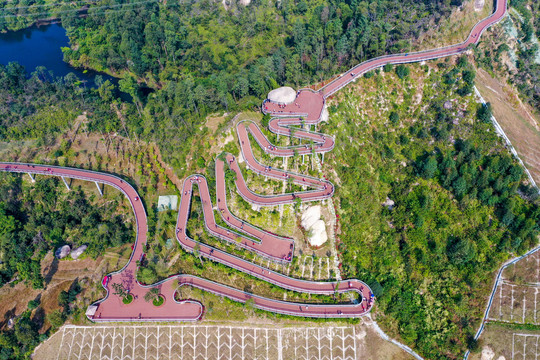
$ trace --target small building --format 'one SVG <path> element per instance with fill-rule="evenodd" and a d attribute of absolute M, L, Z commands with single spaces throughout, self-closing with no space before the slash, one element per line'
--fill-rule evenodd
<path fill-rule="evenodd" d="M 177 210 L 178 206 L 178 196 L 176 195 L 169 195 L 165 196 L 159 196 L 158 201 L 157 211 Z"/>
<path fill-rule="evenodd" d="M 86 316 L 89 318 L 92 318 L 95 314 L 98 308 L 98 305 L 91 305 L 87 308 L 86 312 Z"/>

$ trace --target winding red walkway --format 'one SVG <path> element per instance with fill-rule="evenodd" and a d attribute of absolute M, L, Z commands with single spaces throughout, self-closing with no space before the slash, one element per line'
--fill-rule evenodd
<path fill-rule="evenodd" d="M 312 282 L 292 278 L 264 268 L 199 242 L 199 250 L 200 255 L 222 263 L 274 284 L 291 290 L 330 295 L 335 292 L 356 291 L 362 296 L 363 300 L 357 304 L 347 305 L 298 304 L 265 298 L 191 275 L 176 275 L 152 285 L 144 285 L 136 282 L 137 261 L 143 258 L 147 237 L 147 220 L 144 207 L 135 189 L 117 176 L 86 170 L 45 165 L 17 163 L 0 163 L 0 171 L 27 173 L 77 179 L 107 184 L 121 191 L 129 200 L 135 215 L 137 236 L 130 259 L 124 268 L 108 275 L 102 282 L 108 294 L 104 299 L 93 305 L 93 311 L 88 317 L 95 321 L 186 321 L 199 319 L 203 313 L 203 307 L 199 302 L 190 300 L 176 301 L 174 295 L 178 284 L 192 286 L 243 302 L 252 298 L 255 307 L 266 310 L 284 314 L 313 317 L 350 317 L 358 316 L 368 311 L 369 287 L 358 280 L 343 281 L 338 284 L 334 282 Z M 203 212 L 208 232 L 231 241 L 237 241 L 229 230 L 216 225 L 206 179 L 198 174 L 185 179 L 178 218 L 177 238 L 186 250 L 192 251 L 197 243 L 186 235 L 185 229 L 189 215 L 193 186 L 197 186 L 203 203 Z M 262 234 L 260 242 L 260 252 L 276 253 L 275 243 L 278 239 L 287 246 L 277 247 L 283 261 L 292 251 L 291 240 L 265 232 L 250 225 L 238 230 L 250 234 Z M 158 308 L 144 301 L 144 296 L 150 287 L 158 287 L 166 302 Z M 113 283 L 123 284 L 135 298 L 131 304 L 125 306 L 119 297 L 113 294 Z M 217 159 L 216 179 L 224 179 L 224 162 Z"/>
<path fill-rule="evenodd" d="M 294 245 L 292 239 L 275 235 L 247 223 L 235 217 L 226 206 L 225 165 L 235 172 L 235 181 L 239 194 L 248 201 L 262 206 L 292 203 L 298 198 L 302 201 L 312 201 L 325 199 L 333 196 L 334 188 L 330 182 L 269 167 L 260 163 L 254 158 L 250 142 L 250 136 L 270 155 L 286 157 L 326 152 L 333 149 L 335 141 L 332 137 L 304 129 L 306 125 L 317 124 L 321 119 L 326 98 L 366 72 L 389 63 L 395 64 L 422 61 L 462 53 L 472 44 L 477 43 L 482 32 L 505 16 L 507 0 L 497 0 L 495 12 L 475 25 L 467 39 L 459 44 L 443 48 L 413 53 L 384 56 L 361 63 L 348 71 L 316 92 L 308 89 L 300 90 L 294 103 L 282 106 L 268 101 L 263 102 L 263 112 L 277 116 L 269 122 L 269 129 L 276 134 L 295 137 L 311 143 L 307 145 L 280 147 L 271 144 L 258 127 L 253 122 L 241 122 L 236 126 L 243 157 L 249 169 L 263 176 L 292 182 L 312 189 L 295 193 L 268 195 L 256 194 L 246 185 L 236 158 L 229 154 L 216 159 L 216 209 L 230 229 L 219 226 L 216 222 L 206 179 L 200 175 L 189 176 L 184 182 L 177 224 L 177 239 L 186 250 L 193 252 L 196 246 L 200 255 L 229 266 L 284 288 L 301 292 L 330 295 L 336 292 L 355 291 L 362 300 L 355 304 L 326 304 L 308 305 L 265 298 L 191 275 L 177 275 L 152 285 L 139 284 L 135 278 L 138 260 L 143 259 L 147 238 L 147 220 L 145 210 L 134 188 L 120 178 L 113 175 L 79 169 L 20 163 L 0 163 L 0 171 L 27 173 L 73 178 L 107 184 L 121 191 L 129 200 L 136 218 L 136 240 L 129 262 L 120 270 L 108 275 L 103 281 L 107 296 L 90 307 L 87 316 L 93 321 L 151 321 L 198 320 L 205 310 L 199 302 L 190 300 L 176 301 L 174 295 L 178 286 L 189 285 L 242 302 L 252 299 L 255 307 L 269 311 L 297 316 L 318 317 L 358 317 L 370 311 L 373 301 L 369 286 L 358 280 L 347 280 L 339 282 L 317 282 L 295 279 L 264 268 L 205 244 L 198 243 L 187 236 L 186 229 L 194 186 L 198 188 L 202 204 L 205 225 L 209 233 L 224 240 L 253 251 L 274 261 L 289 262 L 294 252 Z M 130 305 L 124 305 L 119 297 L 113 294 L 113 283 L 122 283 L 136 297 Z M 144 296 L 150 287 L 158 287 L 166 302 L 161 306 L 155 307 L 144 301 Z"/>

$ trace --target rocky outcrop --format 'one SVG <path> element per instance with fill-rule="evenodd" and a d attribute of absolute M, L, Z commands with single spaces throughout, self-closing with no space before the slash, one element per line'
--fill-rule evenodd
<path fill-rule="evenodd" d="M 325 222 L 321 218 L 321 205 L 316 206 L 308 207 L 302 215 L 301 222 L 302 227 L 308 232 L 308 238 L 311 246 L 320 246 L 324 244 L 328 239 Z"/>
<path fill-rule="evenodd" d="M 321 122 L 328 122 L 329 118 L 329 113 L 327 108 L 326 105 L 325 105 L 321 114 Z"/>
<path fill-rule="evenodd" d="M 70 254 L 70 251 L 71 249 L 69 245 L 64 245 L 56 250 L 55 255 L 58 259 L 60 259 L 64 258 Z"/>
<path fill-rule="evenodd" d="M 76 260 L 80 255 L 82 255 L 87 248 L 87 245 L 83 245 L 77 248 L 72 251 L 71 252 L 71 257 Z"/>
<path fill-rule="evenodd" d="M 394 208 L 395 204 L 395 202 L 389 198 L 387 197 L 385 201 L 382 205 L 386 207 L 390 210 L 392 210 Z"/>

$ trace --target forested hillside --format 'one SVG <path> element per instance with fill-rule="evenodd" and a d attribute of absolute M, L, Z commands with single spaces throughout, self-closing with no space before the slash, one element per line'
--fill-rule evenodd
<path fill-rule="evenodd" d="M 522 183 L 523 173 L 492 130 L 489 107 L 479 107 L 471 95 L 475 73 L 464 56 L 457 62 L 451 58 L 430 65 L 389 66 L 371 73 L 337 94 L 330 104 L 330 121 L 319 130 L 336 137 L 336 148 L 327 155 L 323 171 L 335 182 L 343 276 L 364 279 L 378 296 L 374 316 L 388 332 L 430 359 L 460 358 L 466 349 L 478 346 L 473 338 L 491 282 L 491 273 L 510 255 L 522 253 L 537 242 L 540 213 L 534 191 Z M 356 63 L 386 53 L 408 51 L 414 38 L 458 6 L 461 1 L 368 0 L 254 1 L 246 7 L 233 2 L 209 1 L 145 1 L 128 4 L 113 0 L 85 4 L 70 1 L 52 13 L 19 0 L 0 10 L 0 30 L 24 27 L 45 15 L 60 16 L 71 40 L 71 47 L 64 49 L 65 59 L 74 65 L 104 71 L 120 77 L 119 87 L 97 78 L 98 89 L 85 89 L 73 75 L 57 80 L 42 68 L 26 79 L 24 69 L 15 64 L 0 67 L 0 141 L 36 139 L 32 146 L 43 147 L 59 142 L 57 136 L 71 127 L 75 117 L 85 112 L 85 132 L 120 135 L 133 144 L 143 140 L 156 143 L 180 179 L 192 169 L 207 171 L 210 160 L 217 154 L 204 125 L 209 114 L 226 112 L 216 129 L 241 110 L 258 108 L 269 90 L 283 84 L 298 88 L 323 81 Z M 18 277 L 38 288 L 42 282 L 38 264 L 46 251 L 66 241 L 78 246 L 82 240 L 90 244 L 89 255 L 98 255 L 104 248 L 131 240 L 130 231 L 115 212 L 115 205 L 94 209 L 81 192 L 61 193 L 57 179 L 43 179 L 28 189 L 17 175 L 0 176 L 1 284 Z M 532 40 L 519 49 L 517 72 L 512 76 L 531 105 L 538 101 L 536 83 L 538 68 L 532 60 Z M 159 232 L 163 244 L 150 249 L 150 254 L 173 253 L 164 246 L 174 231 L 174 216 L 158 217 L 149 205 L 151 231 Z M 168 275 L 165 259 L 149 257 L 162 267 L 145 264 L 147 283 Z M 480 47 L 474 50 L 485 68 L 494 69 L 491 60 L 508 49 L 494 51 Z M 520 39 L 531 38 L 538 27 L 537 17 L 526 17 L 519 27 Z M 158 181 L 151 166 L 142 181 L 157 187 Z M 129 154 L 125 159 L 143 169 L 146 159 Z M 202 271 L 194 257 L 182 255 L 193 271 Z M 120 100 L 119 90 L 131 94 L 132 102 Z M 75 10 L 89 5 L 84 18 Z M 16 350 L 19 340 L 9 345 Z M 62 155 L 62 146 L 53 157 Z"/>
<path fill-rule="evenodd" d="M 82 191 L 72 191 L 66 195 L 59 187 L 60 180 L 56 178 L 39 178 L 31 187 L 25 186 L 20 175 L 0 173 L 0 286 L 14 279 L 15 273 L 17 281 L 25 281 L 36 289 L 44 286 L 40 263 L 47 252 L 66 244 L 74 246 L 89 245 L 86 254 L 95 258 L 108 247 L 117 246 L 132 240 L 132 233 L 122 217 L 116 213 L 117 203 L 111 202 L 105 206 L 95 206 L 87 199 Z"/>
<path fill-rule="evenodd" d="M 116 247 L 133 240 L 134 235 L 125 216 L 119 213 L 119 201 L 115 199 L 105 203 L 88 196 L 78 186 L 67 193 L 60 178 L 35 176 L 36 182 L 23 181 L 24 174 L 1 173 L 0 174 L 0 286 L 4 286 L 2 296 L 2 309 L 11 309 L 3 313 L 2 326 L 0 333 L 0 359 L 29 359 L 34 348 L 60 327 L 69 316 L 75 316 L 79 322 L 86 306 L 73 306 L 82 290 L 79 281 L 88 282 L 86 277 L 69 278 L 74 275 L 63 273 L 66 278 L 52 282 L 59 265 L 43 266 L 44 258 L 48 255 L 50 264 L 51 252 L 66 244 L 73 248 L 83 245 L 88 246 L 78 261 L 87 257 L 96 258 L 104 253 L 107 248 Z M 27 287 L 22 298 L 33 291 L 31 288 L 39 290 L 38 296 L 29 302 L 20 313 L 20 299 L 13 299 L 6 295 L 6 288 L 14 288 L 19 283 L 24 283 Z M 55 303 L 53 308 L 62 308 L 50 312 L 51 302 Z M 5 326 L 10 319 L 14 321 L 12 327 Z M 81 275 L 85 273 L 79 269 L 72 272 Z M 89 287 L 85 290 L 91 294 L 93 288 Z M 66 290 L 61 290 L 66 287 L 65 282 L 70 284 Z M 92 269 L 98 273 L 100 269 Z"/>
<path fill-rule="evenodd" d="M 461 1 L 383 1 L 254 1 L 247 7 L 233 4 L 226 10 L 221 1 L 153 2 L 136 5 L 124 5 L 114 11 L 89 10 L 87 17 L 81 18 L 72 12 L 62 14 L 62 24 L 68 31 L 72 46 L 65 50 L 65 59 L 75 65 L 89 67 L 123 76 L 120 88 L 134 97 L 137 111 L 126 119 L 135 134 L 158 143 L 167 161 L 177 169 L 183 167 L 189 149 L 187 140 L 196 132 L 205 114 L 216 111 L 230 111 L 258 106 L 269 90 L 279 85 L 289 84 L 297 87 L 320 81 L 360 61 L 389 52 L 408 50 L 410 41 L 427 28 L 430 21 L 437 21 Z M 149 86 L 157 90 L 145 98 L 141 92 L 142 86 Z"/>
<path fill-rule="evenodd" d="M 467 348 L 478 349 L 472 337 L 478 327 L 492 283 L 492 273 L 512 254 L 522 254 L 538 243 L 540 213 L 536 189 L 523 185 L 523 170 L 511 156 L 493 130 L 488 107 L 479 106 L 470 94 L 475 75 L 465 58 L 461 58 L 456 66 L 451 58 L 434 66 L 397 66 L 394 71 L 370 73 L 356 85 L 342 91 L 330 110 L 330 123 L 323 131 L 337 135 L 336 148 L 329 154 L 328 167 L 337 171 L 336 199 L 339 203 L 341 251 L 343 258 L 344 276 L 360 278 L 368 282 L 377 296 L 376 317 L 392 335 L 400 338 L 428 359 L 460 359 Z M 412 68 L 409 76 L 404 68 Z"/>
<path fill-rule="evenodd" d="M 104 129 L 119 126 L 117 117 L 111 109 L 111 105 L 101 99 L 98 92 L 82 87 L 80 82 L 74 74 L 69 74 L 64 78 L 56 78 L 44 68 L 40 67 L 29 77 L 24 68 L 16 63 L 11 63 L 6 66 L 0 65 L 0 141 L 31 139 L 36 139 L 39 145 L 48 145 L 56 140 L 57 135 L 73 125 L 74 118 L 83 112 L 88 110 L 90 119 L 106 124 Z M 106 94 L 103 99 L 109 99 Z M 101 92 L 105 91 L 105 86 Z"/>

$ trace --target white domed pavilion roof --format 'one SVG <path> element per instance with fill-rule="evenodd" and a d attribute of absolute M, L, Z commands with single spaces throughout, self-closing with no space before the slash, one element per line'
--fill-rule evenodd
<path fill-rule="evenodd" d="M 291 103 L 295 100 L 297 92 L 292 88 L 290 87 L 280 87 L 269 92 L 268 97 L 270 101 L 283 104 L 287 104 Z"/>

